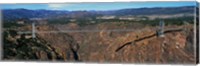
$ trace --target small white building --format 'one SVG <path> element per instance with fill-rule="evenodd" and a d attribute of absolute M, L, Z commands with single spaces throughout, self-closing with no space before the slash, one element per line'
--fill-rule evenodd
<path fill-rule="evenodd" d="M 100 17 L 95 18 L 97 19 L 115 19 L 117 17 L 115 16 L 104 16 Z"/>
<path fill-rule="evenodd" d="M 37 24 L 41 24 L 39 25 L 45 24 L 49 23 L 48 22 L 46 19 L 42 18 L 31 18 L 30 20 L 35 22 Z"/>
<path fill-rule="evenodd" d="M 26 23 L 22 20 L 18 21 L 17 20 L 17 24 L 22 24 Z"/>

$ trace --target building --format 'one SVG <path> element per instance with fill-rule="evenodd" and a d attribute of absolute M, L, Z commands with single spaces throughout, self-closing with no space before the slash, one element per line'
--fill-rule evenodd
<path fill-rule="evenodd" d="M 37 24 L 43 25 L 48 23 L 47 19 L 41 18 L 31 18 L 32 19 L 29 19 Z"/>
<path fill-rule="evenodd" d="M 21 20 L 17 21 L 17 24 L 24 24 L 26 22 L 24 20 Z"/>
<path fill-rule="evenodd" d="M 113 16 L 104 16 L 100 17 L 95 18 L 97 19 L 115 19 L 117 17 Z"/>

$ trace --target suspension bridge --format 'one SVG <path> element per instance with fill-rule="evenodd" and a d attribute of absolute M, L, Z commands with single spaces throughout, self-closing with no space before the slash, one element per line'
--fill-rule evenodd
<path fill-rule="evenodd" d="M 36 25 L 33 21 L 32 26 L 32 31 L 19 31 L 18 34 L 32 34 L 32 38 L 36 38 L 36 33 L 66 33 L 81 32 L 98 32 L 102 31 L 107 32 L 116 32 L 131 31 L 135 31 L 132 29 L 119 29 L 105 30 L 66 30 L 52 31 L 37 31 L 36 29 Z M 165 25 L 164 21 L 160 21 L 159 23 L 159 27 L 156 31 L 158 36 L 160 37 L 164 37 L 164 29 Z M 167 29 L 170 30 L 174 30 L 172 29 Z"/>

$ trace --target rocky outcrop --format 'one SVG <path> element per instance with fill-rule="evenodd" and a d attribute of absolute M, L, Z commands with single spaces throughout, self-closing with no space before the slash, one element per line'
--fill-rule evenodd
<path fill-rule="evenodd" d="M 59 45 L 58 43 L 54 44 L 47 42 L 48 38 L 40 37 L 37 36 L 37 38 L 25 38 L 26 35 L 24 34 L 20 35 L 22 37 L 20 38 L 16 38 L 15 36 L 19 35 L 13 30 L 9 30 L 4 32 L 4 43 L 3 47 L 4 52 L 3 59 L 6 60 L 35 60 L 48 61 L 52 60 L 53 61 L 61 61 L 68 60 L 72 61 L 73 60 L 78 61 L 79 59 L 77 52 L 79 48 L 71 44 L 78 44 L 74 42 L 73 43 L 73 38 L 67 35 L 66 34 L 65 39 L 69 39 L 70 40 L 65 40 L 68 42 L 64 42 L 67 44 Z M 70 44 L 72 45 L 69 45 Z"/>
<path fill-rule="evenodd" d="M 77 42 L 76 42 L 72 36 L 67 33 L 53 33 L 49 32 L 51 33 L 38 33 L 37 36 L 45 40 L 45 41 L 49 41 L 47 43 L 51 45 L 51 47 L 53 47 L 55 52 L 59 53 L 59 55 L 64 59 L 62 60 L 69 61 L 79 61 L 78 50 L 79 50 L 79 46 Z M 38 29 L 38 31 L 60 31 L 52 26 L 44 26 L 46 25 L 37 27 Z"/>

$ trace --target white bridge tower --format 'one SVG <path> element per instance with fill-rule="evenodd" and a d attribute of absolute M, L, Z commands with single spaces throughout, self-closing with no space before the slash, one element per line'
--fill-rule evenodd
<path fill-rule="evenodd" d="M 160 37 L 164 37 L 164 28 L 165 24 L 164 21 L 160 21 L 159 23 L 158 36 Z"/>
<path fill-rule="evenodd" d="M 33 21 L 32 26 L 32 38 L 36 38 L 36 32 L 35 27 L 35 23 Z"/>

